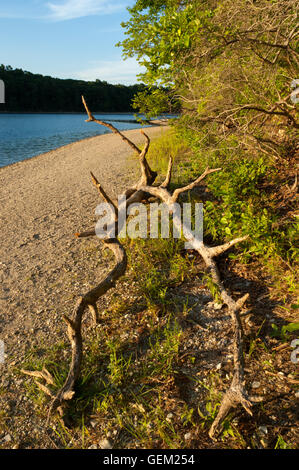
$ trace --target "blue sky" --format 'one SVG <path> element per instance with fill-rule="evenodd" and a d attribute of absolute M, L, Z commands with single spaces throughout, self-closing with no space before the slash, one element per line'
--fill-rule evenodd
<path fill-rule="evenodd" d="M 62 78 L 71 78 L 89 80 L 101 79 L 113 83 L 133 84 L 137 82 L 136 75 L 142 71 L 134 59 L 123 60 L 121 48 L 114 47 L 116 43 L 124 38 L 124 32 L 120 25 L 121 21 L 126 21 L 129 17 L 126 7 L 134 5 L 134 0 L 0 0 L 0 63 L 32 72 Z"/>

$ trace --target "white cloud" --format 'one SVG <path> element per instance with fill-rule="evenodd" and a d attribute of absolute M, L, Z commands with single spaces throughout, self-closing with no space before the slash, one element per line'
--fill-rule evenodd
<path fill-rule="evenodd" d="M 125 8 L 124 3 L 118 2 L 114 2 L 110 0 L 64 0 L 63 2 L 55 3 L 50 2 L 46 4 L 50 11 L 49 18 L 58 21 L 62 21 L 82 17 L 94 15 L 105 14 L 110 14 Z"/>
<path fill-rule="evenodd" d="M 135 59 L 128 59 L 124 61 L 120 59 L 119 60 L 107 61 L 103 61 L 97 62 L 90 68 L 73 73 L 72 76 L 74 78 L 80 79 L 88 81 L 93 81 L 97 79 L 113 84 L 133 84 L 137 82 L 136 75 L 143 72 L 144 70 L 137 62 Z"/>
<path fill-rule="evenodd" d="M 125 9 L 127 5 L 126 0 L 54 0 L 50 1 L 42 0 L 32 0 L 28 3 L 20 0 L 15 0 L 2 5 L 0 0 L 0 18 L 15 19 L 57 21 L 63 21 L 83 17 L 95 15 L 105 15 L 120 11 Z"/>

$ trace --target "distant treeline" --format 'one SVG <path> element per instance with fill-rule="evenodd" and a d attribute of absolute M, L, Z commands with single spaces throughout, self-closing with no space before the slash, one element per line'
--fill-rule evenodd
<path fill-rule="evenodd" d="M 84 95 L 92 110 L 106 112 L 125 112 L 133 110 L 131 102 L 135 94 L 146 89 L 145 85 L 139 84 L 129 86 L 121 85 L 113 85 L 103 81 L 97 80 L 93 82 L 87 82 L 82 80 L 66 79 L 61 79 L 35 74 L 19 69 L 14 69 L 10 66 L 0 65 L 0 79 L 4 81 L 5 85 L 5 104 L 0 104 L 0 112 L 8 111 L 13 112 L 84 112 L 80 95 Z"/>

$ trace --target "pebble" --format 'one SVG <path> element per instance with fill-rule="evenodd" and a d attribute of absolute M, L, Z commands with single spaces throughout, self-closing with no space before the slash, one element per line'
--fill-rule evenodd
<path fill-rule="evenodd" d="M 298 390 L 295 394 L 295 397 L 298 398 L 299 398 L 299 392 Z"/>
<path fill-rule="evenodd" d="M 255 382 L 252 382 L 252 388 L 255 389 L 259 388 L 261 385 L 261 383 L 257 381 L 253 381 Z"/>
<path fill-rule="evenodd" d="M 87 448 L 89 449 L 98 449 L 97 445 L 96 444 L 92 444 L 92 445 Z"/>
<path fill-rule="evenodd" d="M 171 421 L 172 417 L 173 419 L 173 414 L 171 413 L 169 413 L 166 418 L 166 419 L 168 422 Z"/>
<path fill-rule="evenodd" d="M 4 438 L 3 441 L 9 443 L 7 442 L 11 442 L 12 438 L 10 435 L 11 434 L 7 434 Z"/>
<path fill-rule="evenodd" d="M 191 439 L 192 435 L 189 431 L 188 434 L 187 432 L 184 436 L 184 438 L 186 441 Z"/>
<path fill-rule="evenodd" d="M 266 434 L 264 435 L 268 434 L 268 430 L 266 426 L 261 426 L 258 428 L 259 430 L 260 431 L 264 434 Z"/>
<path fill-rule="evenodd" d="M 215 302 L 213 306 L 215 310 L 220 310 L 222 308 L 223 304 L 216 303 Z"/>
<path fill-rule="evenodd" d="M 99 447 L 102 449 L 112 449 L 112 445 L 110 441 L 107 439 L 105 439 L 99 442 Z"/>

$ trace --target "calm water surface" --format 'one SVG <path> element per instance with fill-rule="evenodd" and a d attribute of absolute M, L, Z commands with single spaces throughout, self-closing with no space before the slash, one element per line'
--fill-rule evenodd
<path fill-rule="evenodd" d="M 111 132 L 108 129 L 93 122 L 85 123 L 86 115 L 84 114 L 0 114 L 0 167 L 26 159 L 82 139 Z M 111 120 L 130 120 L 134 119 L 134 114 L 112 114 L 106 115 L 95 114 L 95 117 L 108 122 Z M 142 127 L 138 124 L 134 123 L 112 122 L 112 124 L 120 130 L 136 129 Z"/>

